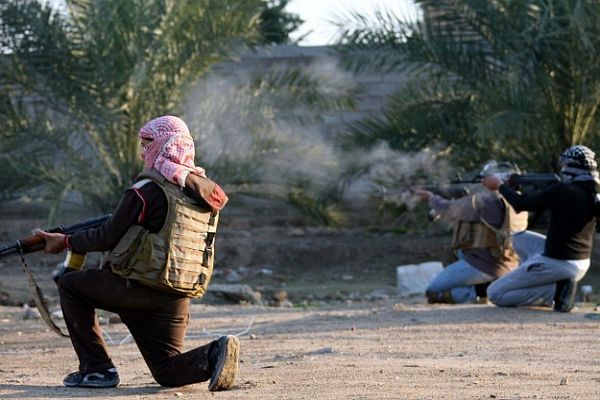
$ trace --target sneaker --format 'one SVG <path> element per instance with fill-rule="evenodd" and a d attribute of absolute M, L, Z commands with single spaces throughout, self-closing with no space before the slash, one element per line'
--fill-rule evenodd
<path fill-rule="evenodd" d="M 85 374 L 79 372 L 73 372 L 63 379 L 63 384 L 68 387 L 104 388 L 116 387 L 120 382 L 120 380 L 116 369 L 114 367 L 104 371 Z"/>
<path fill-rule="evenodd" d="M 235 383 L 239 369 L 239 362 L 240 340 L 235 336 L 229 335 L 227 336 L 221 336 L 214 344 L 209 355 L 209 362 L 212 372 L 208 388 L 211 391 L 218 391 L 230 389 Z"/>
<path fill-rule="evenodd" d="M 573 279 L 567 279 L 556 282 L 556 290 L 554 298 L 554 311 L 561 312 L 570 312 L 573 308 L 575 304 L 575 300 L 577 288 L 577 282 Z"/>

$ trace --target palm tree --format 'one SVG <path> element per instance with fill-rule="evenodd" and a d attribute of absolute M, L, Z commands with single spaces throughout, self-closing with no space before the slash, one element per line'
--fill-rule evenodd
<path fill-rule="evenodd" d="M 178 113 L 186 86 L 203 75 L 211 65 L 226 58 L 232 48 L 257 37 L 258 16 L 263 4 L 260 0 L 240 1 L 207 0 L 185 1 L 155 0 L 69 0 L 64 14 L 34 0 L 17 0 L 0 4 L 2 64 L 0 74 L 2 117 L 9 129 L 3 129 L 1 149 L 3 168 L 0 185 L 5 196 L 20 190 L 33 190 L 35 194 L 54 199 L 56 210 L 69 191 L 77 187 L 86 204 L 99 210 L 111 209 L 120 193 L 140 168 L 137 131 L 142 124 L 159 114 Z"/>
<path fill-rule="evenodd" d="M 231 50 L 248 43 L 281 40 L 301 21 L 282 10 L 287 2 L 199 0 L 194 1 L 140 0 L 69 1 L 66 16 L 32 0 L 20 0 L 0 6 L 0 18 L 5 22 L 0 33 L 7 68 L 0 72 L 0 85 L 10 89 L 0 95 L 5 107 L 1 110 L 11 129 L 4 130 L 0 151 L 5 170 L 0 179 L 1 194 L 7 197 L 25 192 L 54 201 L 51 219 L 63 203 L 75 193 L 82 196 L 85 205 L 99 211 L 112 210 L 115 200 L 140 169 L 137 129 L 156 115 L 171 113 L 184 115 L 197 142 L 199 158 L 213 176 L 225 183 L 230 194 L 243 193 L 280 199 L 293 205 L 320 223 L 335 225 L 342 221 L 338 205 L 344 185 L 337 172 L 344 169 L 320 155 L 324 148 L 316 135 L 303 141 L 299 139 L 320 121 L 323 111 L 352 106 L 347 87 L 335 87 L 335 80 L 324 81 L 310 72 L 295 69 L 259 71 L 246 81 L 212 92 L 207 89 L 213 79 L 211 65 L 230 58 Z M 315 179 L 316 172 L 327 175 L 327 179 Z M 199 94 L 190 89 L 196 86 L 202 90 Z M 237 130 L 228 129 L 235 123 Z"/>
<path fill-rule="evenodd" d="M 266 0 L 265 4 L 260 17 L 260 30 L 263 38 L 263 42 L 269 44 L 278 44 L 296 42 L 300 41 L 303 37 L 293 40 L 290 38 L 290 34 L 299 28 L 304 21 L 297 15 L 292 13 L 288 13 L 285 9 L 290 0 Z"/>
<path fill-rule="evenodd" d="M 414 150 L 442 142 L 447 145 L 446 151 L 454 162 L 464 168 L 471 168 L 489 158 L 503 158 L 516 161 L 526 168 L 545 170 L 556 168 L 556 155 L 567 146 L 580 143 L 595 146 L 600 144 L 599 118 L 600 92 L 600 3 L 594 0 L 417 0 L 424 12 L 424 19 L 416 22 L 405 22 L 388 13 L 380 12 L 377 24 L 355 15 L 353 28 L 343 31 L 340 50 L 347 58 L 349 66 L 355 69 L 376 68 L 392 73 L 408 74 L 409 82 L 392 96 L 382 117 L 364 121 L 357 125 L 346 139 L 355 144 L 367 147 L 382 139 L 397 149 Z"/>

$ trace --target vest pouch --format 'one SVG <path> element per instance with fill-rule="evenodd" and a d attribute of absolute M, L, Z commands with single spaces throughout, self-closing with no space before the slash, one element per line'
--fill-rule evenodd
<path fill-rule="evenodd" d="M 497 248 L 500 244 L 503 239 L 501 239 L 501 232 L 492 230 L 486 225 L 482 223 L 473 223 L 472 240 L 472 248 Z"/>
<path fill-rule="evenodd" d="M 464 221 L 460 221 L 457 226 L 455 226 L 453 234 L 452 247 L 454 249 L 459 249 L 463 250 L 465 249 L 469 249 L 473 247 L 474 233 L 474 228 L 473 223 Z"/>
<path fill-rule="evenodd" d="M 149 233 L 142 225 L 133 225 L 128 230 L 115 247 L 109 254 L 103 263 L 104 267 L 107 267 L 117 274 L 123 276 L 128 276 L 131 272 L 131 262 L 142 254 L 148 237 Z"/>

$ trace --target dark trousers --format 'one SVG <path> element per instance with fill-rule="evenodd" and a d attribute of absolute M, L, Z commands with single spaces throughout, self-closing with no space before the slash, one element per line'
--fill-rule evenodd
<path fill-rule="evenodd" d="M 209 380 L 211 373 L 208 358 L 211 342 L 182 354 L 189 317 L 190 299 L 150 288 L 135 281 L 124 279 L 107 270 L 87 269 L 64 275 L 59 282 L 59 290 L 61 306 L 72 343 L 80 362 L 79 369 L 83 374 L 105 370 L 114 366 L 107 352 L 107 347 L 102 335 L 95 309 L 104 309 L 118 314 L 129 329 L 155 380 L 160 384 L 166 386 L 180 386 Z"/>

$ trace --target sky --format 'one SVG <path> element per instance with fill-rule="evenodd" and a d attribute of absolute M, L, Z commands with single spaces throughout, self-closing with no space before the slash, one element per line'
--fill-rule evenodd
<path fill-rule="evenodd" d="M 299 44 L 303 46 L 314 46 L 332 44 L 335 38 L 337 27 L 329 21 L 339 21 L 341 16 L 346 15 L 351 11 L 357 11 L 364 15 L 371 16 L 374 14 L 374 10 L 382 9 L 392 11 L 397 17 L 414 19 L 417 14 L 417 8 L 411 0 L 290 0 L 286 8 L 288 12 L 298 14 L 305 22 L 298 31 L 291 35 L 293 39 L 297 38 L 308 32 L 310 32 Z"/>
<path fill-rule="evenodd" d="M 375 10 L 391 10 L 397 17 L 414 19 L 417 14 L 417 9 L 412 0 L 290 0 L 286 8 L 288 12 L 297 14 L 305 21 L 298 30 L 291 35 L 293 40 L 306 35 L 298 44 L 305 46 L 319 46 L 333 43 L 336 36 L 336 27 L 331 21 L 339 21 L 341 16 L 346 15 L 351 11 L 357 11 L 366 16 L 372 16 Z M 45 0 L 56 6 L 64 5 L 64 0 Z"/>

